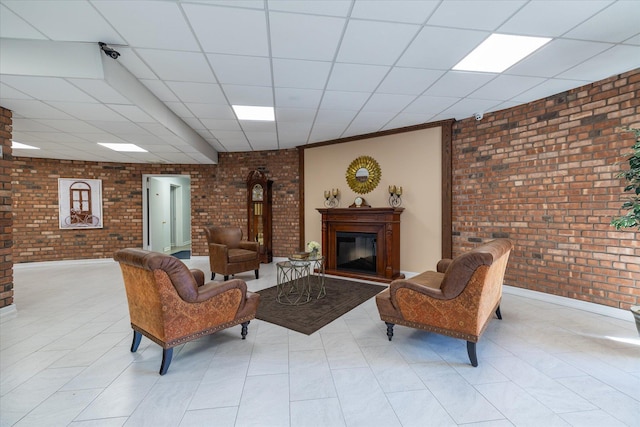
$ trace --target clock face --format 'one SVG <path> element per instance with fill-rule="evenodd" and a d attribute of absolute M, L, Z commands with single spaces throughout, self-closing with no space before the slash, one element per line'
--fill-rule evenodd
<path fill-rule="evenodd" d="M 363 199 L 360 197 L 356 197 L 354 202 L 357 207 L 360 207 L 362 205 Z"/>
<path fill-rule="evenodd" d="M 263 187 L 259 184 L 255 184 L 252 190 L 252 200 L 255 201 L 263 201 Z"/>

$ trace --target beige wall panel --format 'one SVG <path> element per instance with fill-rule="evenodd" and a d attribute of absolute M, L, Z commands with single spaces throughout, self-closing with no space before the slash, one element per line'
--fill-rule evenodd
<path fill-rule="evenodd" d="M 346 171 L 350 163 L 359 156 L 366 155 L 373 157 L 381 167 L 381 179 L 379 184 L 371 193 L 360 195 L 373 207 L 388 207 L 388 185 L 403 186 L 402 205 L 405 209 L 401 217 L 401 272 L 419 272 L 429 269 L 435 269 L 435 265 L 441 257 L 441 187 L 441 127 L 435 127 L 421 130 L 307 149 L 304 153 L 305 241 L 321 241 L 321 216 L 316 209 L 324 207 L 324 191 L 336 188 L 340 190 L 340 208 L 348 208 L 358 195 L 349 188 L 346 179 Z"/>

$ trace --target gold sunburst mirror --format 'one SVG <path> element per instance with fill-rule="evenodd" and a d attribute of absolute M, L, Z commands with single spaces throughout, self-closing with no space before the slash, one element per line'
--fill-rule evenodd
<path fill-rule="evenodd" d="M 365 194 L 370 192 L 377 187 L 381 178 L 381 170 L 377 161 L 369 156 L 360 156 L 350 163 L 347 169 L 346 175 L 346 179 L 349 186 L 353 191 L 359 194 Z"/>

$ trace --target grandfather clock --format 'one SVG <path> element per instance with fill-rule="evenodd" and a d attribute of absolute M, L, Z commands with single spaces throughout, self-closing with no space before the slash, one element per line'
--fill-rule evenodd
<path fill-rule="evenodd" d="M 273 181 L 267 179 L 266 175 L 262 172 L 258 170 L 251 171 L 247 178 L 247 198 L 248 220 L 248 240 L 257 241 L 260 245 L 260 259 L 261 263 L 271 263 L 273 258 L 272 251 L 272 187 Z"/>

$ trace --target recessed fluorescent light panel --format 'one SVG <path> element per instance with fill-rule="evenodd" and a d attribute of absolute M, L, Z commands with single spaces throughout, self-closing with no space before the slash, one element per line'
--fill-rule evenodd
<path fill-rule="evenodd" d="M 11 148 L 14 149 L 41 149 L 38 147 L 32 146 L 14 141 L 12 139 L 12 143 Z"/>
<path fill-rule="evenodd" d="M 275 116 L 273 107 L 248 106 L 236 105 L 231 105 L 234 111 L 239 120 L 269 121 L 275 121 Z"/>
<path fill-rule="evenodd" d="M 134 144 L 126 143 L 97 143 L 100 145 L 115 151 L 122 152 L 146 152 L 148 151 Z"/>
<path fill-rule="evenodd" d="M 493 34 L 456 65 L 455 65 L 452 70 L 465 71 L 490 72 L 498 73 L 502 72 L 532 53 L 550 41 L 552 38 L 547 38 L 498 34 Z"/>

